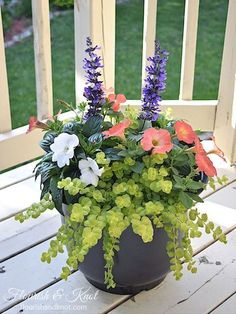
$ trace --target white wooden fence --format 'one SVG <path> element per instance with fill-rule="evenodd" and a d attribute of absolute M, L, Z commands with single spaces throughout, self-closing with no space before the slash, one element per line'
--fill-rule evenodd
<path fill-rule="evenodd" d="M 179 100 L 162 101 L 162 108 L 171 107 L 175 116 L 184 118 L 190 121 L 195 128 L 200 128 L 205 130 L 214 131 L 219 145 L 224 151 L 231 162 L 236 161 L 236 47 L 236 0 L 229 0 L 228 12 L 219 88 L 218 100 L 192 100 L 193 88 L 198 18 L 199 0 L 186 0 L 185 9 L 183 46 Z M 107 87 L 114 86 L 115 68 L 115 0 L 75 0 L 74 10 L 75 40 L 75 68 L 76 102 L 81 101 L 83 92 L 84 76 L 82 60 L 84 56 L 85 40 L 87 36 L 91 37 L 94 43 L 99 44 L 102 48 L 102 55 L 105 66 L 103 72 L 104 83 Z M 0 11 L 0 134 L 0 171 L 7 168 L 32 159 L 43 154 L 38 145 L 42 134 L 39 130 L 26 134 L 27 126 L 22 127 L 12 130 L 6 66 L 1 15 Z M 49 5 L 48 0 L 32 0 L 34 39 L 34 45 L 38 118 L 42 119 L 53 112 L 52 93 L 51 51 Z M 154 47 L 156 16 L 158 5 L 158 0 L 145 0 L 144 13 L 142 77 L 145 73 L 146 57 L 152 54 Z M 131 99 L 128 103 L 139 106 L 140 101 Z"/>

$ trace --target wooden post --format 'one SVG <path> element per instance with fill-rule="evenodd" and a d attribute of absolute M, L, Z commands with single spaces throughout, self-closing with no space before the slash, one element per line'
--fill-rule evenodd
<path fill-rule="evenodd" d="M 12 127 L 11 122 L 10 104 L 9 97 L 8 83 L 6 65 L 5 52 L 3 34 L 2 20 L 1 13 L 1 5 L 0 7 L 0 71 L 1 69 L 0 78 L 0 133 L 2 133 L 10 131 Z"/>
<path fill-rule="evenodd" d="M 102 73 L 102 77 L 105 87 L 110 88 L 108 87 L 114 86 L 115 72 L 115 0 L 75 0 L 74 5 L 74 14 L 75 36 L 75 66 L 76 104 L 84 100 L 83 96 L 83 92 L 85 81 L 83 65 L 83 60 L 85 56 L 84 50 L 86 49 L 86 38 L 89 36 L 92 40 L 94 45 L 97 45 L 101 47 L 100 53 L 103 59 L 104 67 Z"/>
<path fill-rule="evenodd" d="M 53 114 L 52 80 L 51 59 L 51 48 L 50 27 L 49 4 L 49 0 L 32 0 L 33 29 L 34 31 L 34 46 L 35 62 L 36 80 L 37 102 L 37 111 L 38 119 L 43 119 Z"/>
<path fill-rule="evenodd" d="M 181 71 L 180 92 L 179 99 L 184 100 L 192 100 L 194 80 L 195 61 L 196 49 L 197 34 L 198 22 L 199 0 L 186 0 L 185 8 L 184 29 L 183 41 L 182 62 Z"/>
<path fill-rule="evenodd" d="M 144 3 L 144 14 L 143 35 L 143 43 L 142 64 L 142 84 L 145 77 L 146 77 L 146 73 L 145 69 L 148 63 L 147 58 L 147 57 L 152 56 L 154 52 L 154 48 L 155 44 L 154 43 L 156 36 L 156 22 L 157 4 L 157 0 L 146 0 Z"/>
<path fill-rule="evenodd" d="M 215 134 L 217 143 L 225 153 L 231 162 L 236 162 L 236 39 L 236 0 L 229 0 L 227 20 L 225 36 L 223 55 L 221 70 L 219 89 L 218 98 L 219 100 L 216 113 L 215 126 L 214 134 Z"/>

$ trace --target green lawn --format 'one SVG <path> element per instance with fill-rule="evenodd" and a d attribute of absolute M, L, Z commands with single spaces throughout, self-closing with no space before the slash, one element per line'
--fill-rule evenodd
<path fill-rule="evenodd" d="M 194 99 L 216 99 L 223 44 L 225 23 L 227 11 L 227 0 L 202 0 L 200 7 L 199 25 L 194 93 Z M 116 91 L 125 94 L 130 99 L 140 99 L 141 73 L 142 33 L 143 9 L 143 0 L 130 0 L 117 6 L 116 43 Z M 27 123 L 29 116 L 36 114 L 35 78 L 34 69 L 33 41 L 32 36 L 21 43 L 6 50 L 13 127 L 18 127 Z M 157 37 L 160 41 L 162 46 L 170 52 L 168 67 L 168 81 L 167 90 L 164 96 L 165 99 L 177 99 L 179 92 L 183 23 L 184 11 L 184 0 L 158 0 L 157 29 Z M 75 95 L 74 82 L 74 72 L 73 13 L 71 12 L 67 15 L 55 18 L 51 23 L 52 43 L 52 58 L 54 103 L 59 97 L 69 102 L 74 102 Z M 55 105 L 55 112 L 59 107 Z"/>

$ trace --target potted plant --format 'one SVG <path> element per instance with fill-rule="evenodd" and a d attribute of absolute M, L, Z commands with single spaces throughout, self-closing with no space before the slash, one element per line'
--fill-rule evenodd
<path fill-rule="evenodd" d="M 127 100 L 123 94 L 115 95 L 113 89 L 105 89 L 102 84 L 100 71 L 102 67 L 102 59 L 96 54 L 97 46 L 93 47 L 88 37 L 86 52 L 88 56 L 84 61 L 87 83 L 84 89 L 84 95 L 87 101 L 74 108 L 63 101 L 61 103 L 74 112 L 74 116 L 68 121 L 61 121 L 57 115 L 43 123 L 34 118 L 30 119 L 29 131 L 37 127 L 46 131 L 40 145 L 46 153 L 36 167 L 36 177 L 40 175 L 42 192 L 40 202 L 31 206 L 24 212 L 17 215 L 16 219 L 21 222 L 29 218 L 36 218 L 48 209 L 56 208 L 62 216 L 62 225 L 59 229 L 56 237 L 51 241 L 48 251 L 42 254 L 42 261 L 50 263 L 51 259 L 64 251 L 65 246 L 68 251 L 67 265 L 62 268 L 61 278 L 66 279 L 73 269 L 79 268 L 90 282 L 97 287 L 110 292 L 123 294 L 134 293 L 155 287 L 171 269 L 176 279 L 180 279 L 182 275 L 183 262 L 187 263 L 187 269 L 193 273 L 197 271 L 193 257 L 191 238 L 200 237 L 203 229 L 208 233 L 212 233 L 214 238 L 226 243 L 226 239 L 220 227 L 215 227 L 205 214 L 199 213 L 195 206 L 197 202 L 204 202 L 199 195 L 209 182 L 213 189 L 215 180 L 223 184 L 227 178 L 218 178 L 215 168 L 204 149 L 198 135 L 189 124 L 182 120 L 172 120 L 168 114 L 160 112 L 161 93 L 165 90 L 168 54 L 156 41 L 154 57 L 148 58 L 150 64 L 146 67 L 147 75 L 143 86 L 142 107 L 139 112 L 128 106 L 122 113 L 119 105 Z M 217 148 L 217 153 L 223 153 Z"/>

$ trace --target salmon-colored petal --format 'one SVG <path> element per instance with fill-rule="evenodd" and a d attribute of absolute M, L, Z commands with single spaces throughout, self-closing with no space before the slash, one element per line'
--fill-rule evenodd
<path fill-rule="evenodd" d="M 148 151 L 152 149 L 153 148 L 152 139 L 153 138 L 149 138 L 145 136 L 141 139 L 141 145 L 143 149 L 143 150 Z"/>
<path fill-rule="evenodd" d="M 176 132 L 177 138 L 181 141 L 183 141 L 188 144 L 192 144 L 194 141 L 196 137 L 196 133 L 195 133 L 190 125 L 183 121 L 178 121 L 174 123 L 174 128 Z"/>
<path fill-rule="evenodd" d="M 31 116 L 29 119 L 29 124 L 28 129 L 26 133 L 28 133 L 35 129 L 36 127 L 36 122 L 38 121 L 36 117 L 35 116 Z"/>
<path fill-rule="evenodd" d="M 114 102 L 116 99 L 116 95 L 115 94 L 112 94 L 108 95 L 108 98 L 109 102 Z"/>
<path fill-rule="evenodd" d="M 125 95 L 121 94 L 118 94 L 116 97 L 116 101 L 119 103 L 125 103 L 126 102 L 126 98 Z"/>
<path fill-rule="evenodd" d="M 194 147 L 194 151 L 199 154 L 204 154 L 206 153 L 198 137 L 196 136 L 195 140 L 194 141 L 195 146 Z"/>
<path fill-rule="evenodd" d="M 131 122 L 129 119 L 126 119 L 122 122 L 120 123 L 123 123 L 124 127 L 126 128 L 130 126 Z"/>
<path fill-rule="evenodd" d="M 112 105 L 112 107 L 113 111 L 118 112 L 120 108 L 120 103 L 116 102 Z"/>
<path fill-rule="evenodd" d="M 31 116 L 33 117 L 30 117 L 29 121 L 29 125 L 28 129 L 26 133 L 28 133 L 37 128 L 44 130 L 48 130 L 49 128 L 49 126 L 45 123 L 38 120 L 36 119 L 38 118 Z"/>
<path fill-rule="evenodd" d="M 153 149 L 152 153 L 154 154 L 158 153 L 163 154 L 170 151 L 172 149 L 173 145 L 171 141 L 171 137 L 169 132 L 164 129 L 160 129 L 150 128 L 146 130 L 145 129 L 141 143 L 142 148 L 146 151 Z"/>
<path fill-rule="evenodd" d="M 123 139 L 124 137 L 124 133 L 126 128 L 129 127 L 130 123 L 131 123 L 130 120 L 127 119 L 115 125 L 108 130 L 103 132 L 106 138 L 114 136 L 119 137 Z"/>
<path fill-rule="evenodd" d="M 153 148 L 152 153 L 153 154 L 165 154 L 167 152 L 171 151 L 172 147 L 173 149 L 173 145 L 171 142 L 170 144 L 162 145 L 163 146 Z"/>
<path fill-rule="evenodd" d="M 212 162 L 206 154 L 201 154 L 197 153 L 195 157 L 196 163 L 198 167 L 199 170 L 202 171 L 208 176 L 212 177 L 217 175 L 217 171 Z"/>

